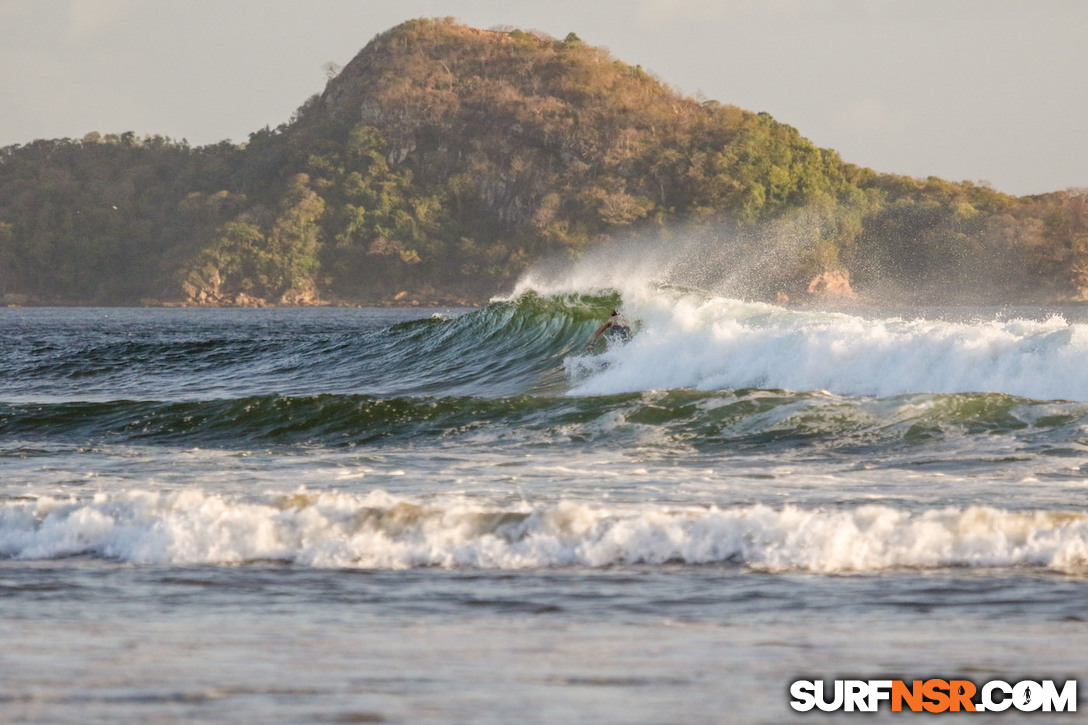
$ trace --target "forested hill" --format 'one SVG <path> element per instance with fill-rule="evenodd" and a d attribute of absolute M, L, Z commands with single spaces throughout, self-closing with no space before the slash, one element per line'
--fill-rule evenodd
<path fill-rule="evenodd" d="M 768 115 L 679 95 L 653 76 L 569 35 L 560 40 L 520 31 L 482 31 L 444 20 L 414 20 L 377 36 L 285 125 L 253 133 L 246 144 L 194 148 L 159 137 L 89 134 L 81 140 L 37 141 L 0 150 L 0 300 L 10 303 L 189 304 L 479 302 L 504 289 L 533 261 L 557 255 L 573 256 L 604 239 L 653 238 L 660 245 L 678 244 L 682 234 L 705 234 L 758 260 L 759 274 L 737 275 L 732 292 L 740 296 L 803 300 L 822 294 L 852 295 L 887 302 L 1042 301 L 1088 297 L 1088 197 L 1073 191 L 1019 199 L 974 184 L 880 174 L 849 164 Z"/>

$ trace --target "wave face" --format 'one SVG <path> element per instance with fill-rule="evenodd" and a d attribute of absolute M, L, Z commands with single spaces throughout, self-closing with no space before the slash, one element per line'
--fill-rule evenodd
<path fill-rule="evenodd" d="M 315 326 L 310 318 L 256 313 L 241 327 L 225 311 L 163 311 L 165 322 L 142 324 L 136 311 L 119 311 L 103 319 L 74 318 L 47 329 L 13 329 L 0 365 L 5 402 L 139 400 L 184 401 L 263 396 L 366 395 L 378 397 L 505 397 L 529 394 L 600 395 L 678 389 L 709 391 L 768 389 L 884 397 L 917 393 L 1000 393 L 1039 400 L 1088 401 L 1088 325 L 1054 313 L 1042 319 L 1019 318 L 1003 310 L 978 310 L 973 319 L 955 320 L 794 310 L 718 297 L 676 287 L 655 287 L 624 294 L 527 293 L 477 309 L 397 323 L 378 316 L 361 320 L 350 311 L 329 311 L 329 324 Z M 585 354 L 583 348 L 610 309 L 622 305 L 639 330 L 629 345 Z"/>
<path fill-rule="evenodd" d="M 466 500 L 409 500 L 378 491 L 363 496 L 305 493 L 242 500 L 196 491 L 169 494 L 132 490 L 121 495 L 99 495 L 85 502 L 43 498 L 33 502 L 6 502 L 0 505 L 0 556 L 29 559 L 89 556 L 140 564 L 208 565 L 280 562 L 316 567 L 388 569 L 424 567 L 504 569 L 681 564 L 729 564 L 762 571 L 870 572 L 888 569 L 954 567 L 1042 567 L 1082 575 L 1088 567 L 1088 514 L 1068 511 L 1015 512 L 987 507 L 933 509 L 912 515 L 881 504 L 833 511 L 748 506 L 723 509 L 712 507 L 609 506 L 563 501 L 549 505 L 488 506 Z"/>
<path fill-rule="evenodd" d="M 0 376 L 9 384 L 3 401 L 201 400 L 261 395 L 367 394 L 383 396 L 462 395 L 493 397 L 529 392 L 537 386 L 562 380 L 555 363 L 591 330 L 607 304 L 599 298 L 569 301 L 528 297 L 516 303 L 497 303 L 480 310 L 437 313 L 423 319 L 407 319 L 396 311 L 326 310 L 319 323 L 305 311 L 287 310 L 252 311 L 242 316 L 232 310 L 158 310 L 153 324 L 139 310 L 97 311 L 25 311 L 35 324 L 20 321 L 14 309 L 8 353 L 0 359 Z"/>

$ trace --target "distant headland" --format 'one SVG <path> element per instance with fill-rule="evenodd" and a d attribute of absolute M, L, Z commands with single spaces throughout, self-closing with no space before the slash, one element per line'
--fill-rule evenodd
<path fill-rule="evenodd" d="M 477 304 L 511 287 L 520 274 L 539 260 L 576 257 L 608 240 L 622 248 L 625 238 L 667 247 L 686 234 L 699 235 L 755 265 L 753 273 L 732 275 L 729 292 L 741 297 L 796 303 L 845 300 L 899 304 L 951 304 L 1069 302 L 1088 300 L 1088 189 L 1017 198 L 979 184 L 885 174 L 844 162 L 834 150 L 816 148 L 795 129 L 765 114 L 682 96 L 653 75 L 569 34 L 563 40 L 518 30 L 478 30 L 447 19 L 418 19 L 379 34 L 282 126 L 255 131 L 245 143 L 194 147 L 162 137 L 90 133 L 81 139 L 38 140 L 0 150 L 0 304 L 196 305 Z"/>

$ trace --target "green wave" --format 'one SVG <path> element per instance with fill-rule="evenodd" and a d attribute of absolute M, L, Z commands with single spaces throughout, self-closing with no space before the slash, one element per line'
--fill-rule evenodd
<path fill-rule="evenodd" d="M 409 444 L 420 438 L 484 444 L 500 441 L 505 445 L 577 445 L 606 442 L 677 451 L 736 451 L 804 446 L 882 450 L 898 447 L 928 446 L 941 439 L 1011 435 L 1030 443 L 1071 445 L 1088 422 L 1088 404 L 1040 402 L 1001 394 L 914 395 L 885 398 L 850 398 L 825 394 L 752 389 L 723 392 L 679 390 L 584 398 L 524 394 L 499 398 L 457 396 L 380 398 L 366 395 L 262 396 L 195 402 L 124 401 L 20 405 L 0 404 L 0 435 L 22 448 L 41 441 L 159 444 L 223 447 L 294 445 L 338 447 L 360 445 Z"/>
<path fill-rule="evenodd" d="M 154 330 L 59 331 L 46 326 L 15 338 L 0 359 L 0 377 L 5 383 L 7 400 L 67 399 L 75 400 L 245 397 L 270 391 L 285 394 L 346 394 L 504 397 L 555 388 L 563 383 L 562 358 L 585 345 L 597 324 L 620 302 L 618 295 L 576 295 L 544 296 L 529 292 L 515 300 L 499 302 L 448 318 L 436 317 L 359 330 L 342 321 L 327 325 L 261 325 L 252 318 L 239 318 L 237 325 L 224 326 L 197 316 L 171 319 Z M 349 318 L 365 325 L 367 317 Z"/>

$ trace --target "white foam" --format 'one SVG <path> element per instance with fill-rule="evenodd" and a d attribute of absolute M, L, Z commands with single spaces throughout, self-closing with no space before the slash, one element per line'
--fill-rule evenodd
<path fill-rule="evenodd" d="M 1078 574 L 1088 573 L 1088 514 L 1059 511 L 1016 512 L 986 507 L 932 509 L 914 513 L 880 505 L 828 510 L 755 505 L 730 508 L 669 507 L 653 504 L 617 506 L 564 501 L 534 505 L 489 504 L 456 497 L 422 500 L 398 498 L 380 491 L 365 495 L 296 493 L 246 500 L 196 491 L 173 493 L 134 491 L 81 501 L 46 498 L 0 504 L 0 557 L 44 559 L 83 555 L 143 564 L 240 564 L 273 560 L 314 567 L 402 568 L 431 566 L 497 569 L 675 563 L 690 564 L 730 563 L 765 571 L 864 572 L 903 568 L 1040 566 Z"/>
<path fill-rule="evenodd" d="M 594 395 L 681 388 L 713 390 L 754 387 L 801 391 L 826 390 L 836 394 L 885 396 L 913 393 L 997 392 L 1043 400 L 1088 400 L 1088 325 L 1070 323 L 1058 315 L 1043 321 L 1018 320 L 971 323 L 899 318 L 869 319 L 857 315 L 794 310 L 715 297 L 661 291 L 633 296 L 627 315 L 638 318 L 642 328 L 633 342 L 621 349 L 608 351 L 600 359 L 608 364 L 592 375 L 584 375 L 587 367 L 577 356 L 567 361 L 568 371 L 581 370 L 581 377 L 570 375 L 573 395 Z"/>

